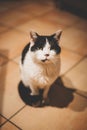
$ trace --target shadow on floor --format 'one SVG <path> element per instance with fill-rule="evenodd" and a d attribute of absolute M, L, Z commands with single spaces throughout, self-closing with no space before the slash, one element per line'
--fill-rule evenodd
<path fill-rule="evenodd" d="M 49 105 L 51 106 L 62 107 L 60 108 L 66 107 L 68 106 L 71 101 L 72 103 L 73 98 L 74 98 L 73 94 L 75 91 L 75 89 L 66 88 L 63 83 L 61 78 L 58 78 L 54 84 L 52 86 L 49 92 L 48 98 L 49 96 L 50 101 Z M 35 96 L 31 97 L 30 94 L 30 89 L 24 86 L 22 82 L 20 82 L 18 88 L 19 94 L 22 100 L 28 105 L 32 105 L 32 101 L 34 103 L 42 100 L 42 93 L 41 91 L 39 96 Z"/>
<path fill-rule="evenodd" d="M 74 88 L 72 84 L 69 79 L 66 78 L 67 82 L 69 82 L 70 85 L 71 83 L 72 88 L 70 88 L 64 85 L 64 83 L 61 77 L 59 77 L 51 87 L 51 88 L 48 95 L 50 101 L 49 102 L 49 106 L 60 108 L 64 108 L 67 107 L 72 110 L 75 111 L 79 111 L 79 112 L 84 110 L 87 106 L 87 93 L 85 92 L 80 91 L 75 89 Z M 18 84 L 18 88 L 19 94 L 24 103 L 28 105 L 35 106 L 42 106 L 44 105 L 40 105 L 42 100 L 42 93 L 41 91 L 39 96 L 30 96 L 30 89 L 24 86 L 22 82 L 20 80 L 19 86 Z"/>
<path fill-rule="evenodd" d="M 50 106 L 54 106 L 60 108 L 68 107 L 70 109 L 74 111 L 78 111 L 79 112 L 85 110 L 87 107 L 87 92 L 85 92 L 80 90 L 74 89 L 74 87 L 71 81 L 66 77 L 63 77 L 66 79 L 62 79 L 61 77 L 56 80 L 56 81 L 52 86 L 49 93 L 50 102 Z M 68 87 L 70 86 L 71 88 Z M 68 85 L 65 85 L 66 84 Z"/>
<path fill-rule="evenodd" d="M 23 83 L 22 82 L 21 80 L 18 86 L 18 88 L 19 94 L 24 103 L 28 105 L 35 106 L 39 106 L 39 105 L 42 100 L 42 94 L 41 94 L 37 96 L 32 96 L 30 95 L 31 89 L 30 91 L 29 87 L 25 87 Z"/>
<path fill-rule="evenodd" d="M 75 91 L 75 89 L 67 88 L 64 84 L 61 77 L 59 77 L 52 86 L 49 92 L 50 105 L 52 106 L 61 107 L 59 108 L 67 107 L 70 103 L 71 102 L 72 102 L 74 98 L 73 94 Z"/>

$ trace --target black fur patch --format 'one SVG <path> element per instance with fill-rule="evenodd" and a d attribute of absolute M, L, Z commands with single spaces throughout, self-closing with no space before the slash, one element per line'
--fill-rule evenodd
<path fill-rule="evenodd" d="M 50 50 L 53 50 L 57 53 L 55 54 L 59 54 L 61 52 L 61 48 L 59 47 L 58 42 L 53 36 L 38 36 L 35 42 L 34 46 L 31 47 L 31 51 L 35 51 L 39 49 L 42 49 L 42 51 L 46 43 L 46 39 L 48 39 L 49 43 L 51 46 Z"/>
<path fill-rule="evenodd" d="M 23 64 L 25 56 L 29 49 L 30 45 L 31 44 L 27 44 L 23 50 L 22 52 L 22 56 L 21 60 L 22 64 Z"/>
<path fill-rule="evenodd" d="M 49 43 L 51 46 L 50 50 L 53 50 L 57 53 L 55 54 L 59 54 L 61 51 L 61 49 L 57 40 L 52 36 L 38 36 L 36 40 L 34 45 L 31 47 L 31 51 L 33 51 L 33 52 L 39 49 L 43 50 L 44 47 L 46 43 L 46 38 L 49 42 Z M 30 45 L 30 43 L 26 45 L 22 53 L 22 56 L 21 60 L 22 64 L 23 64 L 25 56 L 29 49 Z"/>
<path fill-rule="evenodd" d="M 61 49 L 58 42 L 53 36 L 51 36 L 47 37 L 48 40 L 50 45 L 51 45 L 50 51 L 51 50 L 53 50 L 57 53 L 55 54 L 59 54 L 61 51 Z"/>
<path fill-rule="evenodd" d="M 38 36 L 35 42 L 34 46 L 31 47 L 31 51 L 35 51 L 39 49 L 43 49 L 46 43 L 46 37 L 44 36 Z"/>

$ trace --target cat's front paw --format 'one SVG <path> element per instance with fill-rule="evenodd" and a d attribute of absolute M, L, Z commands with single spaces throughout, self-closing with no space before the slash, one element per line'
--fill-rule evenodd
<path fill-rule="evenodd" d="M 39 94 L 39 92 L 31 92 L 30 95 L 33 96 L 38 96 Z"/>

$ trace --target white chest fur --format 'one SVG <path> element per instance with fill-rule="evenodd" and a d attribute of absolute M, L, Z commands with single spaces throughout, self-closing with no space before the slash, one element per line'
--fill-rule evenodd
<path fill-rule="evenodd" d="M 21 63 L 21 76 L 22 80 L 26 87 L 27 86 L 32 86 L 40 88 L 45 88 L 43 87 L 49 86 L 55 81 L 59 74 L 60 68 L 60 58 L 59 58 L 55 61 L 54 62 L 56 63 L 43 64 L 35 63 L 29 53 L 27 53 L 23 66 Z"/>

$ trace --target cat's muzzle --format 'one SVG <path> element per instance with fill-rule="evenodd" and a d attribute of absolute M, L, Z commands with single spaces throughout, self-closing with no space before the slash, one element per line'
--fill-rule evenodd
<path fill-rule="evenodd" d="M 44 59 L 40 61 L 45 62 L 49 60 L 47 59 Z"/>

